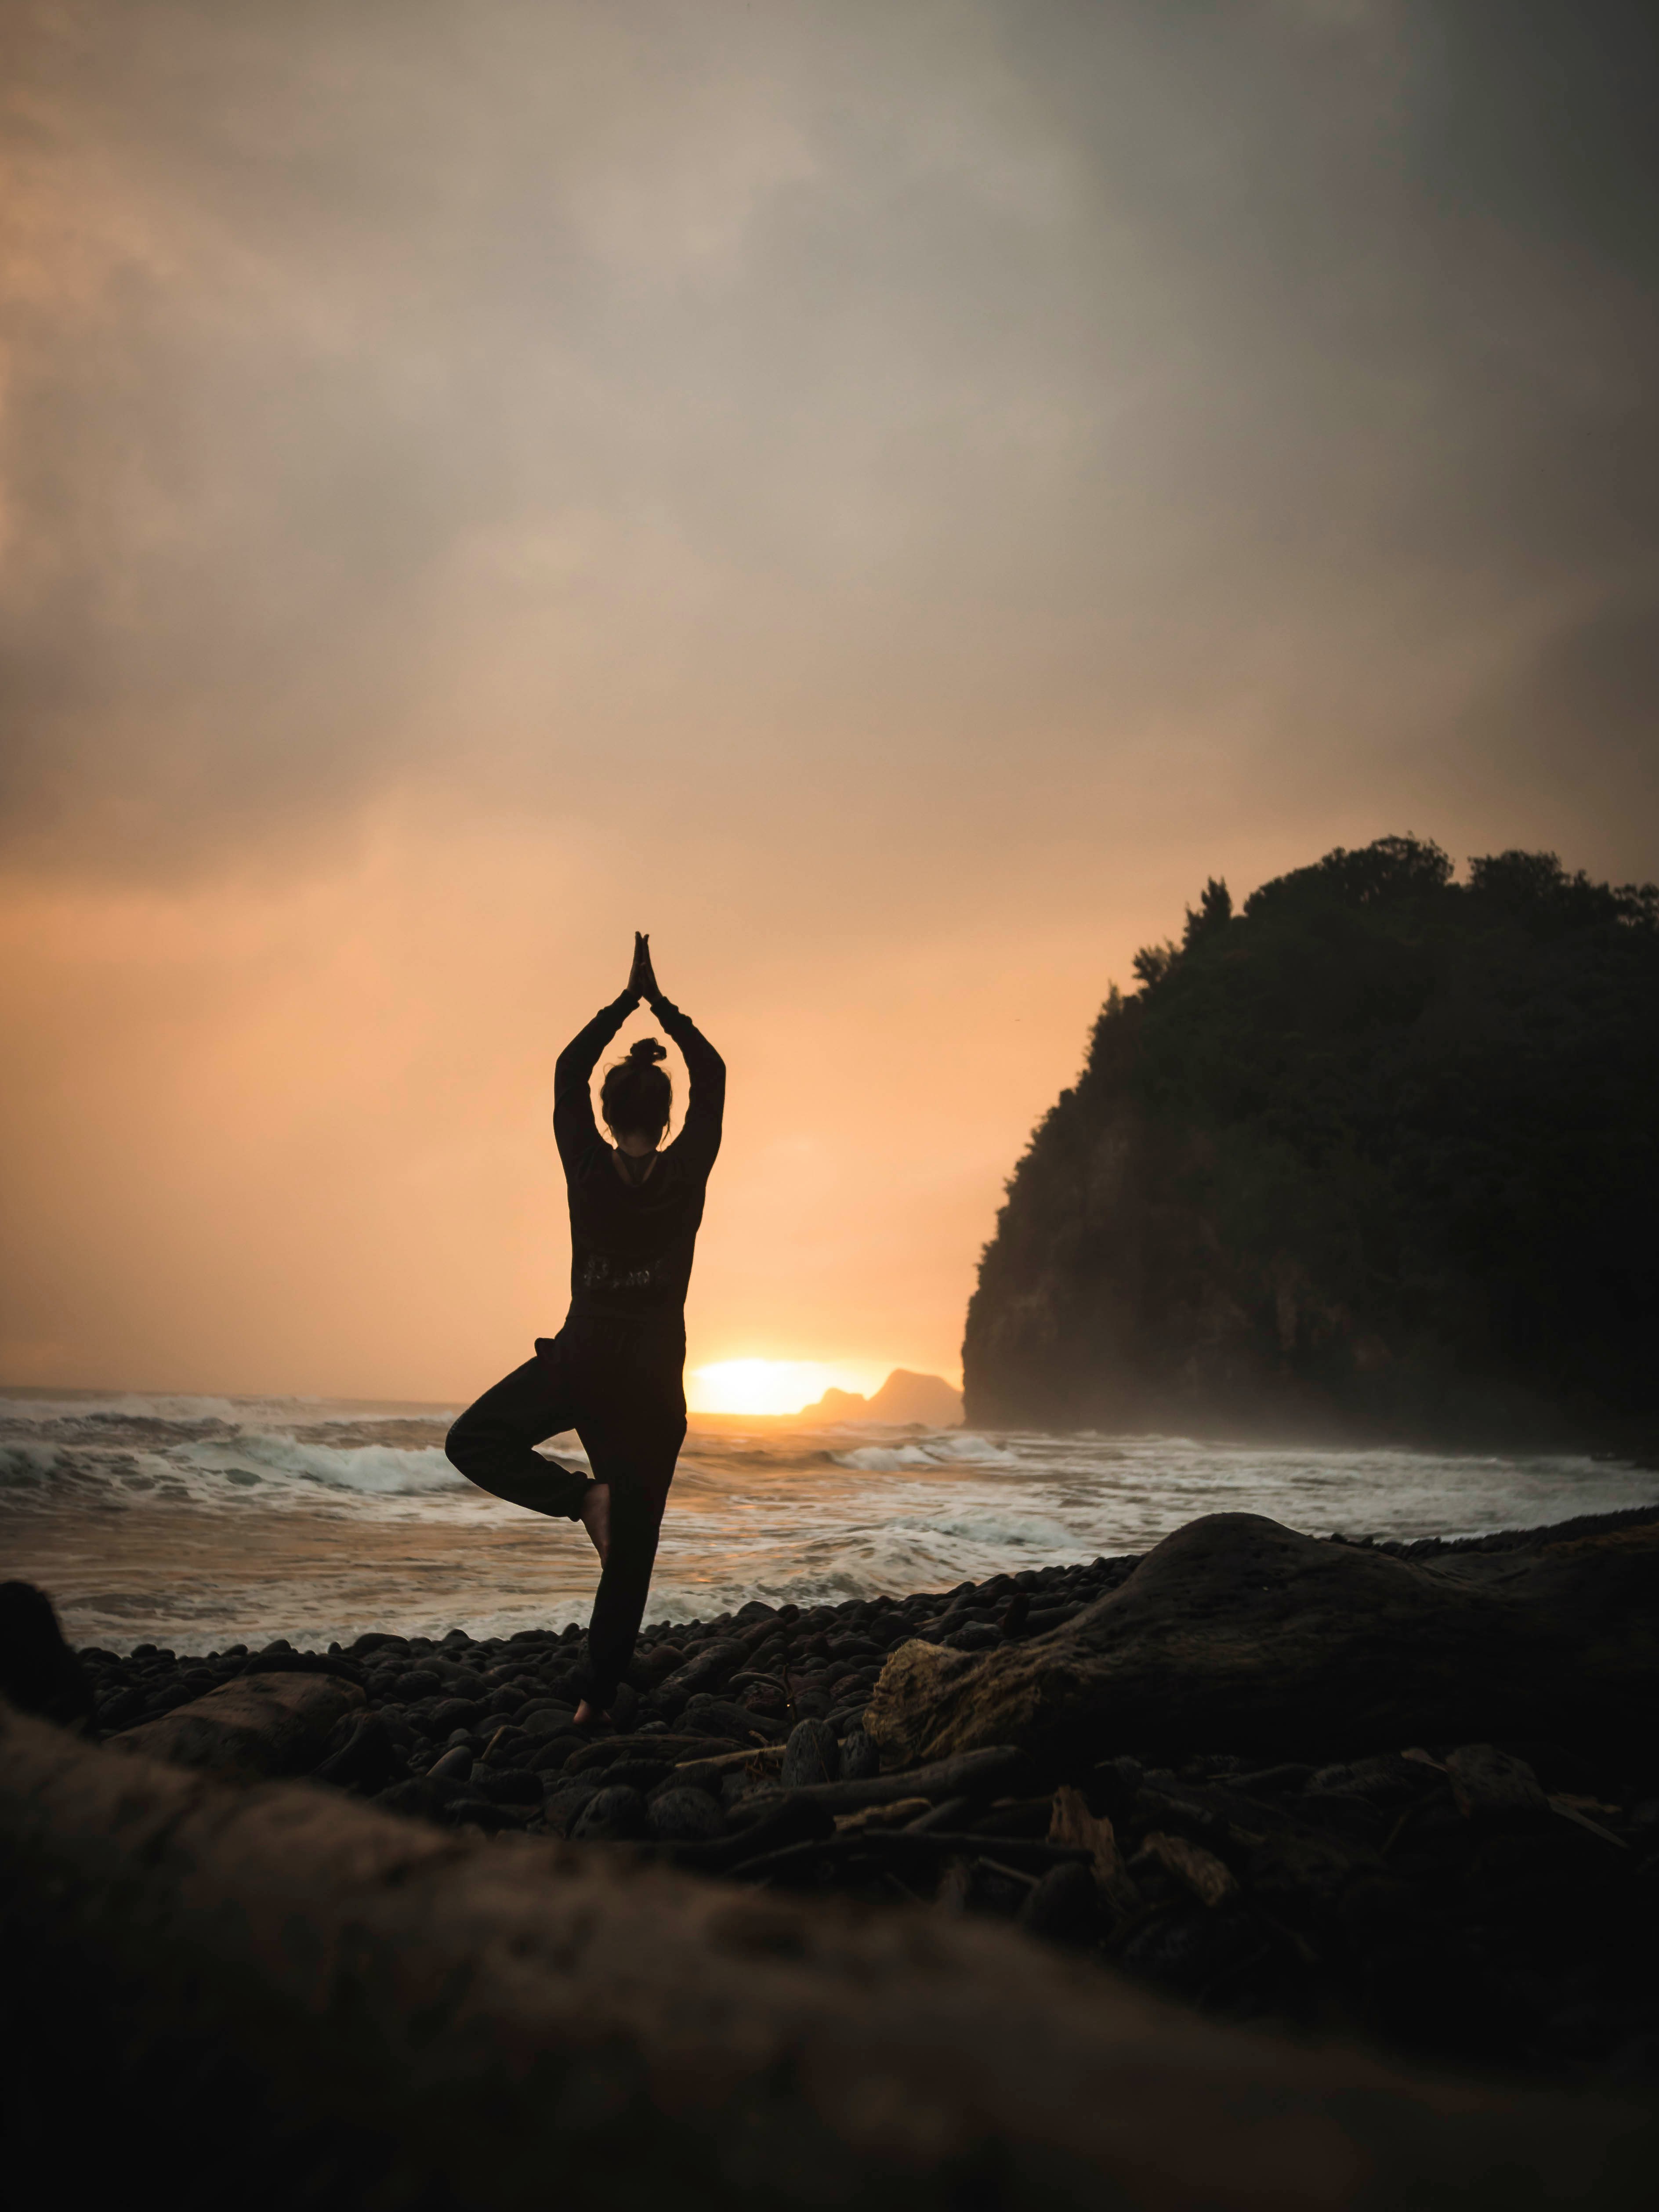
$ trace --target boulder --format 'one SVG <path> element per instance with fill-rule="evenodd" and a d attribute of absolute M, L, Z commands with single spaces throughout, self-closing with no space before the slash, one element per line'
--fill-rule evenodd
<path fill-rule="evenodd" d="M 110 1749 L 159 1759 L 173 1765 L 249 1779 L 287 1777 L 308 1771 L 324 1756 L 337 1723 L 365 1704 L 364 1692 L 334 1674 L 285 1673 L 240 1676 L 161 1717 L 109 1738 Z"/>
<path fill-rule="evenodd" d="M 91 1684 L 81 1660 L 64 1638 L 50 1599 L 33 1584 L 20 1581 L 0 1583 L 0 1693 L 19 1708 L 68 1726 L 85 1727 L 92 1719 L 94 1701 Z"/>
<path fill-rule="evenodd" d="M 9 2052 L 9 2159 L 70 2201 L 153 2195 L 257 2211 L 419 2203 L 512 2212 L 545 2203 L 551 2177 L 570 2201 L 933 2212 L 987 2203 L 1015 2212 L 1108 2203 L 1125 2212 L 1346 2212 L 1404 2203 L 1501 2212 L 1620 2212 L 1650 2194 L 1659 2122 L 1645 2100 L 1405 2072 L 1364 2052 L 1212 2026 L 1010 1929 L 926 1911 L 757 1895 L 580 1845 L 449 1835 L 337 1795 L 282 1783 L 241 1790 L 137 1755 L 121 1758 L 0 1708 L 0 1928 L 11 1986 L 27 1990 L 27 2030 Z M 1090 1901 L 1070 1877 L 1032 1917 L 1066 1925 Z M 99 2052 L 96 2125 L 76 2124 L 89 2048 Z"/>
<path fill-rule="evenodd" d="M 400 1776 L 404 1764 L 389 1735 L 385 1720 L 378 1712 L 356 1717 L 345 1741 L 331 1753 L 313 1771 L 313 1778 L 337 1787 L 351 1787 L 378 1792 Z"/>
<path fill-rule="evenodd" d="M 890 1769 L 998 1743 L 1014 1744 L 1069 1765 L 1145 1744 L 1271 1756 L 1564 1732 L 1612 1737 L 1639 1726 L 1659 1677 L 1659 1527 L 1496 1554 L 1455 1553 L 1419 1565 L 1367 1547 L 1316 1540 L 1256 1515 L 1226 1513 L 1192 1522 L 1160 1543 L 1123 1583 L 1050 1633 L 976 1654 L 908 1641 L 889 1656 L 865 1723 Z"/>

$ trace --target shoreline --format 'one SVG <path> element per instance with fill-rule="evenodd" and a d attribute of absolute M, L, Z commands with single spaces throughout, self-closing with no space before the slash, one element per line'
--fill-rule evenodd
<path fill-rule="evenodd" d="M 1399 1539 L 1332 1530 L 1316 1540 L 1382 1553 L 1413 1562 L 1462 1553 L 1494 1553 L 1659 1522 L 1658 1497 L 1653 1504 L 1569 1517 L 1559 1522 L 1460 1535 Z M 748 1600 L 746 1607 L 674 1620 L 648 1620 L 641 1631 L 641 1644 L 679 1632 L 715 1632 L 738 1612 L 757 1606 L 773 1613 L 829 1611 L 848 1615 L 880 1601 L 906 1607 L 986 1586 L 965 1582 L 951 1587 L 830 1601 L 808 1607 L 772 1607 L 764 1600 Z M 264 1518 L 289 1533 L 298 1550 L 344 1530 L 361 1539 L 363 1525 L 349 1511 L 320 1508 L 308 1517 L 287 1510 Z M 413 1517 L 405 1522 L 376 1523 L 374 1535 L 392 1537 L 401 1571 L 441 1575 L 444 1570 L 429 1559 L 431 1526 Z M 359 1632 L 359 1638 L 392 1635 L 414 1647 L 439 1645 L 451 1638 L 469 1645 L 504 1647 L 547 1633 L 568 1641 L 580 1625 L 574 1622 L 554 1632 L 532 1629 L 478 1637 L 462 1628 L 406 1637 L 377 1628 Z M 1121 1553 L 1060 1565 L 1015 1570 L 1008 1578 L 1019 1587 L 1042 1586 L 1103 1569 L 1130 1571 L 1146 1553 Z M 507 1553 L 524 1549 L 535 1534 L 522 1522 L 467 1527 L 468 1542 Z M 178 1528 L 191 1519 L 190 1509 L 175 1507 L 155 1519 L 155 1555 L 178 1556 Z M 88 1642 L 76 1647 L 82 1653 L 107 1651 L 109 1648 Z M 349 1650 L 334 1639 L 324 1650 Z M 19 1565 L 28 1565 L 27 1553 L 18 1553 Z M 294 1648 L 286 1637 L 271 1641 Z M 109 1652 L 116 1660 L 137 1655 Z"/>
<path fill-rule="evenodd" d="M 189 1501 L 146 1498 L 109 1509 L 93 1504 L 11 1504 L 3 1517 L 9 1573 L 51 1591 L 72 1642 L 121 1654 L 144 1642 L 200 1654 L 240 1642 L 255 1647 L 277 1637 L 316 1649 L 376 1630 L 437 1639 L 459 1623 L 475 1640 L 505 1639 L 521 1629 L 586 1624 L 594 1580 L 592 1554 L 565 1529 L 469 1492 L 383 1504 L 353 1494 L 274 1505 L 245 1489 L 211 1509 Z M 831 1557 L 814 1573 L 810 1598 L 788 1584 L 808 1577 L 792 1564 L 778 1504 L 785 1476 L 755 1485 L 767 1522 L 759 1551 L 736 1539 L 741 1491 L 720 1502 L 732 1529 L 717 1541 L 695 1523 L 690 1547 L 678 1553 L 665 1538 L 647 1626 L 710 1620 L 746 1601 L 854 1604 L 882 1593 L 908 1600 L 954 1588 L 975 1569 L 941 1559 L 937 1574 L 887 1578 L 850 1547 L 843 1579 Z M 1322 1527 L 1336 1540 L 1372 1544 L 1413 1559 L 1570 1525 L 1552 1516 L 1486 1525 L 1471 1516 L 1475 1534 L 1357 1536 L 1338 1499 L 1310 1500 L 1305 1517 L 1271 1504 L 1260 1508 L 1294 1525 Z M 860 1486 L 876 1510 L 853 1534 L 864 1553 L 884 1540 L 882 1490 L 891 1477 L 841 1474 L 848 1507 L 859 1511 Z M 1659 1506 L 1659 1480 L 1641 1498 L 1570 1516 L 1572 1526 Z M 1184 1518 L 1177 1510 L 1159 1528 L 1102 1557 L 1137 1558 Z M 897 1480 L 944 1483 L 971 1480 L 943 1469 Z M 1075 1566 L 1085 1555 L 1080 1545 L 1066 1558 L 1031 1571 Z M 702 1510 L 694 1490 L 678 1509 L 684 1518 Z M 982 1495 L 994 1511 L 1001 1505 L 988 1482 Z M 1192 1502 L 1186 1515 L 1227 1507 Z"/>

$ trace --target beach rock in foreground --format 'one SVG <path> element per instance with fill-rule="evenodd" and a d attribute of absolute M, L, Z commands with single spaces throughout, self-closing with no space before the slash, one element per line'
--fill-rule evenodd
<path fill-rule="evenodd" d="M 1085 2203 L 1160 2212 L 1334 2207 L 1624 2207 L 1641 2202 L 1659 2144 L 1652 2112 L 1612 2098 L 1571 2099 L 1407 2075 L 1361 2054 L 1216 2029 L 1008 1930 L 928 1913 L 745 1896 L 599 1848 L 451 1837 L 303 1784 L 239 1789 L 141 1757 L 119 1758 L 0 1708 L 0 1936 L 29 2015 L 9 2065 L 14 2163 L 51 2172 L 57 2194 L 157 2190 L 185 2204 L 530 2208 L 549 2199 L 689 2207 L 1032 2208 Z M 87 2050 L 99 2052 L 96 2126 L 65 2124 L 83 2094 Z M 1062 1917 L 1091 1902 L 1074 1879 L 1042 1895 L 1041 1911 Z"/>
<path fill-rule="evenodd" d="M 18 1708 L 67 1726 L 86 1726 L 94 1718 L 94 1701 L 85 1668 L 64 1638 L 49 1597 L 31 1584 L 15 1580 L 0 1583 L 0 1694 Z"/>
<path fill-rule="evenodd" d="M 321 1759 L 337 1722 L 365 1704 L 364 1692 L 337 1675 L 314 1673 L 277 1673 L 244 1675 L 158 1718 L 108 1738 L 110 1747 L 167 1761 L 173 1765 L 249 1779 L 286 1777 L 307 1771 Z"/>
<path fill-rule="evenodd" d="M 1124 1583 L 1048 1634 L 978 1653 L 907 1642 L 888 1657 L 865 1721 L 889 1768 L 1004 1743 L 1068 1763 L 1148 1744 L 1293 1755 L 1567 1730 L 1603 1737 L 1638 1727 L 1659 1680 L 1659 1529 L 1650 1525 L 1499 1554 L 1458 1553 L 1425 1565 L 1300 1534 L 1259 1516 L 1228 1513 L 1194 1521 L 1158 1545 Z"/>

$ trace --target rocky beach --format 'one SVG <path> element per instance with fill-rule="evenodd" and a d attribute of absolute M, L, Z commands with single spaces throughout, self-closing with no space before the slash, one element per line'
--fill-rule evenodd
<path fill-rule="evenodd" d="M 715 1618 L 648 1629 L 610 1728 L 574 1727 L 576 1628 L 480 1640 L 367 1633 L 329 1650 L 56 1651 L 45 1603 L 9 1586 L 11 1698 L 117 1750 L 246 1784 L 284 1778 L 471 1840 L 554 1838 L 740 1888 L 899 1908 L 937 1920 L 997 1923 L 1219 2020 L 1301 2035 L 1352 2037 L 1403 2057 L 1579 2085 L 1659 2082 L 1659 1758 L 1649 1719 L 1658 1667 L 1659 1507 L 1456 1542 L 1316 1541 L 1255 1515 L 1209 1516 L 1146 1554 L 1024 1571 L 938 1594 L 803 1607 L 754 1602 Z"/>

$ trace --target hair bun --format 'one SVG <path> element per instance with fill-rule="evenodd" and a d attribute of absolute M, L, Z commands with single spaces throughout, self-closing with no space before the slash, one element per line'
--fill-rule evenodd
<path fill-rule="evenodd" d="M 629 1055 L 632 1060 L 647 1064 L 665 1060 L 667 1056 L 665 1046 L 653 1036 L 636 1040 L 630 1048 Z"/>

